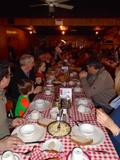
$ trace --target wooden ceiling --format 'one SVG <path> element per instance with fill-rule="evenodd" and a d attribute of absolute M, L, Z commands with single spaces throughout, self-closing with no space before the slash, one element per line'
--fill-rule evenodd
<path fill-rule="evenodd" d="M 65 18 L 106 18 L 111 18 L 116 17 L 116 18 L 120 17 L 120 11 L 119 6 L 120 1 L 118 0 L 70 0 L 67 2 L 64 3 L 75 6 L 73 10 L 68 10 L 60 8 L 55 8 L 55 11 L 53 15 L 56 18 L 60 17 Z M 42 18 L 50 17 L 51 16 L 48 11 L 48 6 L 44 6 L 33 8 L 29 7 L 30 5 L 35 4 L 39 4 L 43 3 L 43 0 L 11 0 L 13 1 L 7 0 L 2 0 L 0 4 L 0 17 L 5 17 L 9 18 L 14 17 L 27 17 L 32 18 L 34 17 L 39 18 L 43 17 Z"/>
<path fill-rule="evenodd" d="M 63 21 L 63 25 L 72 27 L 71 31 L 72 30 L 76 30 L 80 32 L 79 33 L 83 32 L 84 33 L 88 31 L 91 35 L 91 31 L 93 32 L 94 27 L 98 26 L 103 27 L 106 31 L 106 28 L 113 27 L 120 27 L 120 11 L 119 6 L 120 0 L 69 0 L 71 1 L 64 3 L 66 4 L 73 5 L 75 9 L 71 10 L 68 10 L 59 8 L 55 8 L 55 11 L 53 15 L 50 15 L 48 11 L 48 7 L 45 6 L 33 8 L 30 8 L 29 5 L 34 4 L 42 3 L 42 1 L 40 0 L 11 0 L 13 1 L 7 0 L 5 0 L 1 2 L 0 7 L 0 25 L 6 25 L 22 27 L 28 26 L 32 26 L 36 27 L 36 30 L 40 33 L 41 30 L 47 33 L 49 29 L 51 33 L 55 31 L 53 27 L 56 27 L 56 21 Z M 45 26 L 47 27 L 49 28 L 45 28 Z M 50 27 L 52 27 L 51 31 Z M 76 32 L 71 32 L 74 33 Z"/>

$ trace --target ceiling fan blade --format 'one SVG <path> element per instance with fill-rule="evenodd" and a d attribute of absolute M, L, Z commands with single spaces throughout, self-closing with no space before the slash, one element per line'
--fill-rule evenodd
<path fill-rule="evenodd" d="M 70 0 L 54 0 L 55 3 L 61 3 L 69 1 Z"/>
<path fill-rule="evenodd" d="M 29 7 L 36 7 L 45 6 L 49 4 L 32 4 L 34 5 L 29 5 Z"/>
<path fill-rule="evenodd" d="M 73 9 L 74 7 L 73 6 L 64 4 L 54 3 L 54 6 L 57 7 L 67 9 Z"/>

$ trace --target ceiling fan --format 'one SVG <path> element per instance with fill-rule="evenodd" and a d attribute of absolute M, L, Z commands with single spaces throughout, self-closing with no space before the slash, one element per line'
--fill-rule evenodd
<path fill-rule="evenodd" d="M 42 4 L 36 4 L 30 5 L 30 7 L 34 7 L 47 6 L 49 7 L 49 13 L 53 13 L 55 11 L 55 7 L 57 7 L 71 10 L 71 8 L 72 10 L 74 6 L 65 4 L 61 4 L 64 2 L 70 1 L 68 0 L 40 0 L 44 3 Z"/>

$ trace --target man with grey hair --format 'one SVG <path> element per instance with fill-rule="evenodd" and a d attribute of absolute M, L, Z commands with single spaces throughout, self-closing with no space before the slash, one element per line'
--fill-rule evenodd
<path fill-rule="evenodd" d="M 17 85 L 19 81 L 19 80 L 24 79 L 29 79 L 34 81 L 35 80 L 35 76 L 33 71 L 34 63 L 34 57 L 32 55 L 28 54 L 23 54 L 20 58 L 19 62 L 20 66 L 17 68 L 15 70 L 13 74 L 13 78 L 12 76 L 11 80 L 8 90 L 8 97 L 12 99 L 14 103 L 14 107 L 15 106 L 18 98 L 20 94 L 18 90 L 18 86 Z M 34 89 L 34 94 L 39 92 L 40 91 L 39 87 L 38 87 Z"/>
<path fill-rule="evenodd" d="M 86 95 L 92 99 L 96 106 L 96 107 L 100 107 L 104 109 L 106 112 L 110 112 L 112 109 L 109 105 L 110 100 L 112 100 L 115 96 L 116 94 L 114 88 L 114 82 L 111 76 L 101 63 L 97 60 L 92 60 L 88 62 L 87 67 L 87 71 L 81 71 L 79 75 L 81 83 Z"/>

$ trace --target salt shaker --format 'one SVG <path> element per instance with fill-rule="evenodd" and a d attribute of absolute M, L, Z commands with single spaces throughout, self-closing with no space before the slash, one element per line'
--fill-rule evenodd
<path fill-rule="evenodd" d="M 65 107 L 63 110 L 63 113 L 62 117 L 63 121 L 68 121 L 68 116 L 67 109 Z"/>

